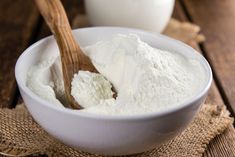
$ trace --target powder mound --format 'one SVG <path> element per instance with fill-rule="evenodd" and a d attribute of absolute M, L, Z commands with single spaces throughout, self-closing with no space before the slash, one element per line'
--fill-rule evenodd
<path fill-rule="evenodd" d="M 83 49 L 86 54 L 90 59 L 100 74 L 94 73 L 87 71 L 80 71 L 74 75 L 71 93 L 74 99 L 85 108 L 76 112 L 86 112 L 98 114 L 113 115 L 124 115 L 143 114 L 153 112 L 160 112 L 182 104 L 188 100 L 193 98 L 202 88 L 205 81 L 205 72 L 201 64 L 196 57 L 192 58 L 188 57 L 182 52 L 172 52 L 151 47 L 150 45 L 140 40 L 139 36 L 132 34 L 125 35 L 123 34 L 118 34 L 109 39 L 98 42 Z M 51 102 L 62 106 L 64 93 L 62 73 L 60 59 L 49 60 L 49 57 L 30 69 L 28 77 L 27 85 L 34 93 Z M 116 100 L 113 98 L 112 84 L 118 93 Z"/>
<path fill-rule="evenodd" d="M 195 59 L 191 59 L 178 53 L 154 48 L 142 41 L 141 41 L 139 37 L 133 34 L 126 35 L 121 34 L 113 36 L 113 39 L 101 41 L 93 45 L 86 47 L 85 51 L 91 59 L 97 70 L 107 78 L 114 86 L 118 93 L 118 97 L 113 105 L 105 105 L 95 106 L 91 109 L 87 109 L 88 112 L 94 112 L 102 114 L 143 114 L 149 112 L 153 112 L 166 110 L 172 106 L 179 105 L 191 98 L 201 89 L 204 81 L 204 71 L 199 62 Z M 101 111 L 101 108 L 107 111 Z"/>
<path fill-rule="evenodd" d="M 104 76 L 100 74 L 94 73 L 92 73 L 88 71 L 79 71 L 78 74 L 75 74 L 73 79 L 72 82 L 72 86 L 71 93 L 74 98 L 79 104 L 85 108 L 98 105 L 100 102 L 105 100 L 106 99 L 110 99 L 113 97 L 113 93 L 111 89 L 113 87 L 112 86 L 108 80 L 106 80 Z"/>

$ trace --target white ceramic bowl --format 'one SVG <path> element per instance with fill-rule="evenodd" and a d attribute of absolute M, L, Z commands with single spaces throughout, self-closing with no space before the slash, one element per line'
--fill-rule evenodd
<path fill-rule="evenodd" d="M 123 28 L 107 27 L 95 27 L 91 28 L 87 28 L 74 30 L 73 32 L 80 45 L 84 46 L 92 44 L 100 40 L 109 38 L 113 35 L 119 33 L 127 34 L 132 33 L 139 35 L 142 40 L 154 47 L 180 53 L 189 58 L 196 58 L 202 65 L 205 71 L 206 78 L 203 89 L 192 99 L 178 106 L 172 106 L 172 108 L 164 112 L 158 112 L 144 115 L 124 116 L 102 116 L 89 113 L 84 113 L 74 110 L 59 108 L 35 95 L 26 85 L 26 80 L 27 72 L 31 66 L 37 63 L 41 55 L 45 53 L 58 53 L 58 51 L 54 38 L 52 37 L 45 38 L 37 42 L 28 48 L 20 57 L 17 62 L 15 70 L 16 79 L 23 99 L 29 111 L 37 123 L 41 125 L 48 133 L 66 144 L 84 151 L 109 155 L 122 155 L 139 153 L 156 147 L 173 138 L 185 129 L 188 124 L 193 118 L 206 96 L 212 81 L 212 75 L 210 67 L 206 60 L 192 48 L 180 42 L 162 35 L 158 35 L 139 30 Z"/>
<path fill-rule="evenodd" d="M 173 9 L 175 0 L 85 0 L 86 11 L 90 21 L 92 25 L 97 26 L 117 26 L 137 28 L 144 29 L 150 31 L 158 32 L 162 32 L 169 20 L 172 14 Z"/>

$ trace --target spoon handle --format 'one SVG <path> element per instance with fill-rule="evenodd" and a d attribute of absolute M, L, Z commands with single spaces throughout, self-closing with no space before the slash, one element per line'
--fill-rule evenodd
<path fill-rule="evenodd" d="M 36 3 L 41 13 L 44 18 L 50 29 L 54 35 L 58 45 L 60 52 L 62 66 L 64 83 L 65 90 L 65 94 L 68 101 L 67 105 L 66 106 L 76 109 L 80 109 L 81 107 L 76 102 L 73 98 L 70 93 L 71 91 L 71 82 L 75 73 L 77 73 L 82 67 L 83 63 L 86 59 L 86 57 L 81 50 L 74 37 L 73 37 L 70 25 L 64 9 L 60 1 L 61 0 L 35 0 Z"/>

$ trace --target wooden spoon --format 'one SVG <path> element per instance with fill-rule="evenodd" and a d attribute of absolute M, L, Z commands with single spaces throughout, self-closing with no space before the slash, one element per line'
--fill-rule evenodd
<path fill-rule="evenodd" d="M 70 94 L 71 90 L 71 82 L 75 73 L 76 73 L 80 70 L 90 71 L 93 72 L 97 72 L 96 68 L 95 68 L 90 60 L 82 51 L 80 47 L 72 34 L 71 28 L 68 21 L 65 11 L 60 0 L 35 0 L 36 3 L 41 13 L 44 18 L 50 29 L 54 35 L 58 45 L 60 52 L 63 74 L 65 93 L 68 102 L 67 106 L 74 109 L 80 109 L 82 108 L 74 99 Z"/>

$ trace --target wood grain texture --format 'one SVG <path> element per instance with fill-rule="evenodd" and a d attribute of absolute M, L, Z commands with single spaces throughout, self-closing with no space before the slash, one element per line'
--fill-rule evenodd
<path fill-rule="evenodd" d="M 235 145 L 234 141 L 235 137 L 234 130 L 233 126 L 231 125 L 224 133 L 218 136 L 212 140 L 208 146 L 208 147 L 204 154 L 204 157 L 234 157 L 235 155 Z"/>
<path fill-rule="evenodd" d="M 235 131 L 233 126 L 231 125 L 223 134 L 219 135 L 212 140 L 208 146 L 204 154 L 202 155 L 205 157 L 221 157 L 219 156 L 228 157 L 235 156 Z M 207 98 L 206 101 L 207 103 L 214 104 L 224 105 L 224 103 L 217 87 L 215 83 L 215 81 L 213 81 L 212 85 Z M 180 1 L 176 1 L 176 5 L 173 16 L 178 19 L 182 21 L 188 21 L 182 8 L 179 2 Z M 200 52 L 202 52 L 201 51 L 197 43 L 192 43 L 192 45 L 191 46 Z"/>
<path fill-rule="evenodd" d="M 0 5 L 0 26 L 1 24 L 0 31 L 0 71 L 0 107 L 10 107 L 12 103 L 16 90 L 16 84 L 14 74 L 14 68 L 16 61 L 18 57 L 24 50 L 27 46 L 31 37 L 33 30 L 34 32 L 35 25 L 38 19 L 38 13 L 34 5 L 31 0 L 24 0 L 24 2 L 21 0 L 1 0 Z"/>
<path fill-rule="evenodd" d="M 235 46 L 234 42 L 235 36 L 235 4 L 234 0 L 227 0 L 223 1 L 219 0 L 214 0 L 213 3 L 209 0 L 184 0 L 183 2 L 185 6 L 188 13 L 193 21 L 194 22 L 202 27 L 202 31 L 204 35 L 208 38 L 204 44 L 203 42 L 203 47 L 206 53 L 208 59 L 214 70 L 217 80 L 219 86 L 223 95 L 222 95 L 227 105 L 230 105 L 234 113 L 235 113 L 235 69 Z"/>

